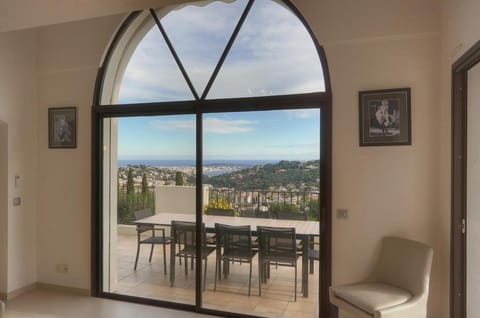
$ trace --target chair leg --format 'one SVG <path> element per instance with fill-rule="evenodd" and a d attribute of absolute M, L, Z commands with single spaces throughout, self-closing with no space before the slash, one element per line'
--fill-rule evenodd
<path fill-rule="evenodd" d="M 149 259 L 150 264 L 151 262 L 154 248 L 154 244 L 151 244 L 151 249 Z"/>
<path fill-rule="evenodd" d="M 164 268 L 164 272 L 165 276 L 167 274 L 167 270 L 166 255 L 166 247 L 164 242 L 163 244 L 163 252 Z"/>
<path fill-rule="evenodd" d="M 262 263 L 259 257 L 258 262 L 258 276 L 259 292 L 259 296 L 261 296 L 261 285 L 263 281 L 263 276 Z"/>
<path fill-rule="evenodd" d="M 252 271 L 252 259 L 250 259 L 250 265 L 249 263 L 250 267 L 249 278 L 249 283 L 248 296 L 250 296 L 251 292 L 251 287 Z"/>
<path fill-rule="evenodd" d="M 207 267 L 208 255 L 205 259 L 204 271 L 203 284 L 203 291 L 205 291 L 206 285 L 206 279 L 207 271 Z"/>
<path fill-rule="evenodd" d="M 139 256 L 140 244 L 139 242 L 137 245 L 137 250 L 135 262 L 134 269 L 135 270 L 137 269 L 137 265 Z"/>
<path fill-rule="evenodd" d="M 218 254 L 216 257 L 215 267 L 214 284 L 214 291 L 216 291 L 217 279 L 218 268 L 219 263 Z"/>
<path fill-rule="evenodd" d="M 295 283 L 294 290 L 294 299 L 295 303 L 297 300 L 297 269 L 296 262 L 294 267 L 295 273 L 295 278 L 294 285 Z"/>

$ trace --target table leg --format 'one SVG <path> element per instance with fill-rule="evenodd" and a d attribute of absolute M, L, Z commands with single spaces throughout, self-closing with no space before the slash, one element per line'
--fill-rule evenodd
<path fill-rule="evenodd" d="M 302 287 L 303 295 L 304 297 L 308 297 L 308 242 L 308 236 L 304 236 L 302 239 Z"/>
<path fill-rule="evenodd" d="M 176 247 L 176 243 L 172 240 L 171 244 L 170 245 L 171 249 L 170 250 L 170 285 L 173 286 L 175 277 L 175 261 Z"/>

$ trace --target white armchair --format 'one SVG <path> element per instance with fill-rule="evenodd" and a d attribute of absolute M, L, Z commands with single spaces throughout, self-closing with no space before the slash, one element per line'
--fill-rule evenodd
<path fill-rule="evenodd" d="M 0 318 L 2 318 L 4 316 L 5 310 L 5 305 L 0 299 Z"/>
<path fill-rule="evenodd" d="M 329 295 L 331 304 L 340 309 L 352 314 L 356 317 L 373 318 L 426 318 L 430 276 L 433 253 L 432 248 L 422 243 L 406 239 L 391 237 L 384 238 L 379 260 L 371 276 L 364 281 L 352 284 L 330 287 Z"/>

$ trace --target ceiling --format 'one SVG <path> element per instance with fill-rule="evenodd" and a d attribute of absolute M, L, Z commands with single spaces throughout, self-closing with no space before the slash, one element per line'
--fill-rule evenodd
<path fill-rule="evenodd" d="M 126 13 L 136 10 L 152 7 L 159 7 L 175 3 L 184 2 L 181 0 L 0 0 L 0 32 L 10 31 L 28 28 L 32 28 L 42 26 L 103 16 Z"/>

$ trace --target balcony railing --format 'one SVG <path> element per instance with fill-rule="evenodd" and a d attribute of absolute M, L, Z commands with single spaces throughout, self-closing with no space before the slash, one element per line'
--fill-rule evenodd
<path fill-rule="evenodd" d="M 319 220 L 319 214 L 320 208 L 318 191 L 294 191 L 270 190 L 262 191 L 258 190 L 244 191 L 223 188 L 219 189 L 206 186 L 206 192 L 203 198 L 205 210 L 209 207 L 234 209 L 237 216 L 271 218 L 277 218 L 281 212 L 293 212 L 304 213 L 309 220 Z M 134 220 L 134 211 L 146 208 L 150 208 L 158 213 L 162 206 L 168 207 L 169 211 L 179 204 L 178 200 L 182 199 L 182 206 L 187 205 L 192 207 L 192 213 L 194 213 L 195 201 L 195 196 L 184 191 L 188 187 L 168 187 L 170 194 L 160 196 L 158 191 L 152 186 L 142 189 L 139 185 L 128 191 L 126 186 L 118 186 L 118 224 L 131 224 Z M 181 208 L 182 212 L 185 213 L 185 208 Z"/>
<path fill-rule="evenodd" d="M 294 212 L 305 213 L 310 220 L 319 220 L 319 191 L 294 191 L 268 190 L 264 191 L 258 190 L 244 191 L 240 191 L 232 189 L 219 189 L 211 188 L 209 191 L 209 202 L 219 203 L 220 202 L 227 206 L 236 210 L 239 216 L 265 217 L 270 218 L 277 218 L 279 212 Z"/>

